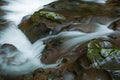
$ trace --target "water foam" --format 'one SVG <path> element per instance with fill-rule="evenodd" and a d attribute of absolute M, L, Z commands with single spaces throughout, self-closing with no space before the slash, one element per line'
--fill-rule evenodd
<path fill-rule="evenodd" d="M 61 60 L 59 60 L 54 64 L 50 64 L 48 65 L 44 64 L 40 61 L 41 55 L 42 52 L 45 47 L 45 45 L 44 45 L 42 40 L 39 40 L 32 44 L 22 31 L 15 26 L 15 25 L 12 24 L 10 25 L 5 29 L 1 31 L 0 32 L 0 44 L 1 46 L 5 44 L 11 45 L 15 47 L 17 49 L 14 51 L 12 51 L 11 48 L 7 47 L 8 48 L 0 48 L 0 74 L 5 75 L 21 75 L 29 73 L 37 69 L 38 68 L 56 68 L 61 62 Z"/>
<path fill-rule="evenodd" d="M 0 8 L 7 14 L 3 16 L 0 17 L 8 21 L 12 21 L 15 23 L 13 24 L 9 24 L 4 30 L 0 31 L 0 47 L 5 44 L 8 44 L 14 46 L 17 50 L 13 52 L 13 51 L 11 52 L 10 48 L 6 48 L 0 49 L 0 74 L 9 75 L 20 75 L 29 73 L 40 67 L 44 67 L 45 68 L 49 67 L 49 68 L 57 66 L 59 62 L 55 64 L 47 65 L 44 64 L 40 61 L 41 53 L 43 50 L 45 46 L 43 43 L 44 42 L 40 40 L 33 44 L 32 44 L 22 31 L 19 29 L 17 28 L 19 27 L 15 25 L 18 25 L 23 17 L 27 15 L 32 14 L 36 11 L 44 7 L 44 5 L 45 5 L 57 0 L 3 0 L 9 3 L 6 5 L 4 5 Z M 3 53 L 5 54 L 2 54 Z"/>
<path fill-rule="evenodd" d="M 22 18 L 27 15 L 31 15 L 32 14 L 36 11 L 43 8 L 44 6 L 45 5 L 55 1 L 57 0 L 3 0 L 9 3 L 8 4 L 1 7 L 2 10 L 6 11 L 6 15 L 3 16 L 3 18 L 9 21 L 12 21 L 16 23 L 14 24 L 19 24 L 20 23 Z"/>

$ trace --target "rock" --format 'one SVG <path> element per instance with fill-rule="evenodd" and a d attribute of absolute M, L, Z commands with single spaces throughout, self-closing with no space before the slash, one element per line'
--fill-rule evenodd
<path fill-rule="evenodd" d="M 120 55 L 120 49 L 116 48 L 116 46 L 108 41 L 93 40 L 89 42 L 88 45 L 88 51 L 87 55 L 88 59 L 92 62 L 92 66 L 97 68 L 101 68 L 106 70 L 110 70 L 114 69 L 119 70 L 120 68 L 120 64 L 118 63 L 120 63 L 119 59 Z M 114 63 L 114 65 L 111 64 Z"/>
<path fill-rule="evenodd" d="M 107 3 L 110 4 L 115 4 L 119 5 L 120 1 L 118 0 L 107 0 Z"/>
<path fill-rule="evenodd" d="M 119 46 L 120 40 L 120 32 L 118 31 L 116 31 L 116 32 L 110 35 L 109 36 L 109 40 L 113 42 L 112 43 L 118 47 L 119 48 L 120 48 L 120 44 Z"/>
<path fill-rule="evenodd" d="M 16 47 L 10 44 L 4 44 L 0 46 L 0 59 L 1 57 L 0 61 L 1 59 L 0 65 L 6 63 L 8 66 L 10 64 L 15 60 L 16 54 L 15 52 L 18 51 Z"/>
<path fill-rule="evenodd" d="M 120 70 L 112 70 L 110 71 L 112 76 L 113 80 L 119 80 L 120 78 Z"/>
<path fill-rule="evenodd" d="M 37 76 L 32 79 L 33 80 L 47 80 L 47 77 L 43 75 L 39 76 Z"/>
<path fill-rule="evenodd" d="M 88 26 L 88 22 L 93 23 L 94 21 L 97 22 L 104 23 L 108 22 L 105 20 L 109 20 L 108 21 L 116 17 L 120 14 L 117 11 L 116 13 L 116 8 L 118 8 L 118 7 L 110 5 L 105 4 L 105 5 L 100 4 L 92 3 L 83 2 L 78 0 L 70 1 L 72 0 L 60 0 L 47 5 L 41 10 L 35 12 L 29 19 L 24 21 L 19 25 L 21 27 L 19 27 L 27 36 L 30 40 L 31 42 L 35 42 L 35 41 L 48 35 L 51 33 L 52 34 L 56 34 L 62 31 L 71 30 L 78 30 L 87 32 L 91 32 L 93 30 L 89 31 L 87 31 L 91 29 L 91 26 L 90 29 L 86 26 Z M 93 26 L 92 28 L 94 28 Z"/>
<path fill-rule="evenodd" d="M 51 20 L 59 22 L 66 19 L 65 18 L 65 17 L 61 15 L 54 12 L 46 11 L 39 11 L 38 14 L 39 12 L 40 16 Z"/>
<path fill-rule="evenodd" d="M 115 18 L 119 16 L 120 12 L 119 9 L 120 7 L 115 5 L 108 4 L 100 4 L 83 2 L 79 0 L 60 0 L 55 2 L 54 2 L 45 6 L 42 10 L 37 11 L 27 20 L 25 19 L 19 26 L 21 27 L 19 27 L 27 36 L 30 40 L 32 42 L 34 42 L 39 39 L 46 37 L 46 36 L 56 34 L 63 31 L 71 31 L 75 30 L 89 33 L 94 31 L 96 27 L 92 24 L 97 23 L 105 24 Z M 57 49 L 59 48 L 55 46 L 58 44 L 56 43 L 60 41 L 58 40 L 52 41 L 52 42 L 48 40 L 48 44 L 46 41 L 47 46 L 42 56 L 42 62 L 48 64 L 55 63 L 58 58 L 63 57 L 61 58 L 65 58 L 68 60 L 63 64 L 65 64 L 63 68 L 62 67 L 63 72 L 65 70 L 70 71 L 74 76 L 75 74 L 75 80 L 90 80 L 99 79 L 97 78 L 104 80 L 111 80 L 111 77 L 107 71 L 106 71 L 102 69 L 106 69 L 106 67 L 110 69 L 113 69 L 112 63 L 110 63 L 110 66 L 108 66 L 108 65 L 99 69 L 91 69 L 90 66 L 91 63 L 94 62 L 94 59 L 98 59 L 98 61 L 100 61 L 104 62 L 105 58 L 104 60 L 105 55 L 100 54 L 102 48 L 103 49 L 105 47 L 110 48 L 112 47 L 111 51 L 112 50 L 118 51 L 115 49 L 113 49 L 113 46 L 118 47 L 120 46 L 118 43 L 120 42 L 118 33 L 117 33 L 110 35 L 106 40 L 107 45 L 108 46 L 104 45 L 104 39 L 98 39 L 97 38 L 98 42 L 95 41 L 95 43 L 102 43 L 99 45 L 95 45 L 91 46 L 94 48 L 99 47 L 99 50 L 94 50 L 90 52 L 88 52 L 90 48 L 88 48 L 88 42 L 87 42 L 79 47 L 76 48 L 70 52 L 66 53 L 66 54 L 61 56 L 61 55 Z M 43 79 L 43 80 L 49 77 L 51 80 L 56 75 L 52 74 L 48 74 L 50 70 L 46 70 L 46 74 L 43 72 L 45 74 L 41 75 L 41 72 L 38 72 L 38 74 L 35 74 L 34 77 L 35 80 L 39 79 Z M 118 26 L 119 22 L 115 23 L 114 23 L 109 27 L 112 29 L 119 32 L 119 28 Z M 107 54 L 111 52 L 108 50 L 106 50 Z M 91 40 L 90 42 L 92 42 L 93 41 L 93 45 L 94 44 L 94 40 Z M 95 55 L 93 53 L 95 52 L 99 52 Z M 117 36 L 117 39 L 115 38 L 116 39 L 113 38 Z M 119 68 L 119 65 L 117 65 L 117 68 Z M 111 54 L 109 56 L 113 57 Z M 68 63 L 68 64 L 66 63 L 67 61 Z"/>
<path fill-rule="evenodd" d="M 35 42 L 35 41 L 48 35 L 49 35 L 50 31 L 50 27 L 49 29 L 45 23 L 31 23 L 29 19 L 28 21 L 24 21 L 23 24 L 19 25 L 22 26 L 19 28 L 23 30 L 23 31 L 30 40 L 31 42 Z"/>
<path fill-rule="evenodd" d="M 120 44 L 119 46 L 120 40 L 120 20 L 116 21 L 118 22 L 113 23 L 113 25 L 109 27 L 112 28 L 115 32 L 113 34 L 109 35 L 109 40 L 115 45 L 120 48 Z"/>
<path fill-rule="evenodd" d="M 18 49 L 14 46 L 10 44 L 3 44 L 2 46 L 1 44 L 1 49 L 7 49 L 5 50 L 9 49 L 9 50 L 14 52 L 15 51 Z"/>

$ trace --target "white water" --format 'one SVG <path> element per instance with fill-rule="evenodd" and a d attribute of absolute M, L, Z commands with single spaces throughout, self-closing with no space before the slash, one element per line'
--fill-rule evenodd
<path fill-rule="evenodd" d="M 17 28 L 17 26 L 13 24 L 9 24 L 7 28 L 1 31 L 0 32 L 0 45 L 6 44 L 10 44 L 16 47 L 17 49 L 18 50 L 14 52 L 10 52 L 10 50 L 6 51 L 3 52 L 5 52 L 4 56 L 3 54 L 0 54 L 0 74 L 9 75 L 20 75 L 29 73 L 37 69 L 38 68 L 54 68 L 62 62 L 58 60 L 59 61 L 55 64 L 46 65 L 41 62 L 40 60 L 41 56 L 41 52 L 42 52 L 45 46 L 43 43 L 42 39 L 37 41 L 33 44 L 31 43 L 23 32 Z M 34 11 L 35 11 L 42 8 L 43 6 L 44 5 L 50 3 L 48 2 L 56 1 L 54 0 L 4 0 L 10 3 L 8 4 L 10 5 L 3 6 L 2 9 L 6 10 L 13 11 L 11 14 L 11 12 L 6 14 L 3 18 L 9 21 L 13 21 L 15 24 L 19 24 L 19 23 L 23 17 L 23 16 L 34 13 Z M 66 37 L 68 40 L 61 46 L 62 48 L 65 47 L 63 50 L 64 52 L 67 51 L 75 46 L 77 45 L 75 44 L 80 44 L 86 41 L 106 35 L 108 35 L 113 32 L 113 31 L 107 28 L 109 26 L 107 25 L 97 25 L 98 27 L 96 31 L 96 32 L 90 34 L 79 32 L 72 31 L 70 32 L 63 32 L 58 34 L 53 37 Z M 11 61 L 8 59 L 12 57 L 16 57 Z M 12 54 L 11 56 L 9 55 Z"/>
<path fill-rule="evenodd" d="M 15 25 L 11 24 L 13 25 L 9 25 L 9 27 L 4 30 L 0 32 L 0 43 L 1 45 L 6 44 L 11 44 L 17 48 L 17 51 L 13 52 L 10 52 L 9 48 L 6 52 L 6 48 L 4 51 L 4 54 L 2 55 L 0 55 L 0 74 L 9 75 L 20 75 L 29 73 L 33 71 L 38 68 L 54 68 L 58 65 L 60 64 L 59 59 L 58 62 L 55 64 L 46 65 L 44 64 L 40 61 L 41 53 L 43 50 L 45 46 L 41 40 L 37 41 L 33 44 L 31 44 L 27 37 L 24 35 L 22 31 L 18 29 Z M 12 61 L 8 60 L 13 57 L 14 57 L 15 57 Z"/>
<path fill-rule="evenodd" d="M 8 5 L 5 5 L 0 8 L 1 9 L 6 10 L 6 15 L 1 17 L 3 17 L 3 18 L 9 21 L 12 21 L 17 25 L 20 23 L 22 18 L 27 15 L 31 15 L 36 11 L 43 8 L 44 6 L 45 5 L 46 5 L 52 2 L 56 1 L 58 0 L 3 0 L 9 3 Z M 82 0 L 84 1 L 93 2 L 100 3 L 104 3 L 107 1 L 105 0 Z"/>
<path fill-rule="evenodd" d="M 90 40 L 104 36 L 110 35 L 110 34 L 114 33 L 114 31 L 108 28 L 112 23 L 118 20 L 120 20 L 120 18 L 117 18 L 110 21 L 106 23 L 108 24 L 103 25 L 98 23 L 95 23 L 94 26 L 96 26 L 96 30 L 92 33 L 85 34 L 81 34 L 81 36 L 79 36 L 72 38 L 68 40 L 62 44 L 61 49 L 63 53 L 69 50 L 70 50 L 76 46 L 81 44 Z"/>
<path fill-rule="evenodd" d="M 1 9 L 7 12 L 5 16 L 2 16 L 2 18 L 7 20 L 8 21 L 12 21 L 13 23 L 12 25 L 12 23 L 7 26 L 7 28 L 1 31 L 0 32 L 0 45 L 2 46 L 4 44 L 10 44 L 16 47 L 17 49 L 18 50 L 14 52 L 10 52 L 9 48 L 6 52 L 6 48 L 4 51 L 4 55 L 0 55 L 0 74 L 7 75 L 20 75 L 29 73 L 40 67 L 46 68 L 50 68 L 55 67 L 59 64 L 60 64 L 59 60 L 56 64 L 46 65 L 44 64 L 40 61 L 41 53 L 43 50 L 45 46 L 43 43 L 43 41 L 39 40 L 39 41 L 32 44 L 31 43 L 25 35 L 19 28 L 18 30 L 18 26 L 15 26 L 19 24 L 21 20 L 24 16 L 33 14 L 35 11 L 40 9 L 44 7 L 42 6 L 57 0 L 3 0 L 9 3 L 7 4 L 9 5 L 5 5 L 1 7 Z M 11 61 L 9 59 L 13 57 L 15 57 L 16 58 Z M 3 49 L 0 49 L 0 51 L 3 51 Z M 8 12 L 6 11 L 10 11 L 11 12 Z M 10 55 L 11 53 L 11 57 Z"/>
<path fill-rule="evenodd" d="M 101 3 L 106 3 L 107 0 L 81 0 L 83 1 L 90 2 Z"/>
<path fill-rule="evenodd" d="M 44 6 L 45 5 L 46 5 L 52 2 L 56 1 L 58 0 L 3 0 L 9 3 L 8 5 L 5 5 L 0 8 L 7 11 L 8 11 L 10 12 L 6 12 L 6 15 L 2 17 L 5 19 L 9 21 L 13 21 L 16 25 L 20 23 L 21 20 L 24 16 L 33 14 L 34 12 L 38 10 L 43 8 Z"/>

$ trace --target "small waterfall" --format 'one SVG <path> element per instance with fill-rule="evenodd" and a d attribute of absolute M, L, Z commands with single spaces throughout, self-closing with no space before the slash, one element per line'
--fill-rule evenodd
<path fill-rule="evenodd" d="M 57 0 L 4 0 L 9 3 L 9 4 L 2 7 L 3 10 L 6 11 L 6 15 L 1 18 L 8 20 L 6 21 L 13 21 L 15 24 L 9 24 L 8 27 L 1 31 L 0 32 L 0 51 L 2 51 L 3 51 L 3 53 L 1 52 L 0 55 L 0 74 L 9 75 L 21 75 L 29 73 L 41 67 L 42 68 L 54 68 L 61 63 L 61 60 L 58 60 L 58 62 L 54 64 L 47 65 L 43 64 L 40 60 L 41 56 L 41 52 L 42 52 L 45 46 L 43 43 L 42 39 L 39 40 L 32 44 L 22 31 L 19 28 L 18 30 L 18 26 L 14 25 L 17 24 L 18 25 L 23 17 L 26 15 L 34 13 L 34 11 L 38 10 L 39 9 L 43 8 L 43 5 L 47 4 L 51 2 L 55 1 Z M 113 31 L 107 28 L 110 25 L 96 25 L 99 26 L 96 31 L 90 34 L 79 32 L 74 32 L 74 36 L 72 31 L 70 32 L 62 32 L 55 36 L 53 37 L 65 37 L 69 40 L 65 42 L 64 42 L 62 46 L 61 45 L 62 49 L 64 47 L 63 51 L 67 51 L 72 48 L 78 44 L 80 44 L 86 41 L 96 38 L 106 35 L 108 35 L 113 32 Z M 17 49 L 13 52 L 11 52 L 10 48 L 6 49 L 7 48 L 2 48 L 1 50 L 2 45 L 4 45 L 5 44 L 9 44 L 15 47 Z M 49 36 L 52 37 L 54 36 Z M 13 55 L 10 55 L 11 54 Z"/>
<path fill-rule="evenodd" d="M 15 26 L 15 25 L 12 24 L 10 25 L 5 29 L 1 31 L 0 32 L 0 74 L 5 75 L 21 75 L 29 73 L 37 69 L 38 68 L 56 68 L 60 63 L 61 65 L 61 60 L 57 60 L 59 61 L 54 64 L 51 64 L 47 65 L 42 63 L 40 60 L 41 56 L 41 52 L 42 52 L 45 46 L 46 45 L 44 45 L 42 40 L 39 40 L 32 44 L 31 43 L 22 31 Z M 11 45 L 17 49 L 13 51 L 12 52 L 11 47 L 6 47 L 8 48 L 1 47 L 6 44 Z"/>
<path fill-rule="evenodd" d="M 8 48 L 6 52 L 6 48 L 0 49 L 0 51 L 3 50 L 1 54 L 0 52 L 1 56 L 0 54 L 0 74 L 13 74 L 11 73 L 18 74 L 16 73 L 21 74 L 23 74 L 28 73 L 36 69 L 41 66 L 41 64 L 39 60 L 40 59 L 35 56 L 40 56 L 41 51 L 43 50 L 45 45 L 44 46 L 42 41 L 40 41 L 38 42 L 40 43 L 35 45 L 39 47 L 37 48 L 38 47 L 33 48 L 34 46 L 33 47 L 31 43 L 28 39 L 23 33 L 22 31 L 18 29 L 15 25 L 12 24 L 10 25 L 5 29 L 2 31 L 0 31 L 0 44 L 1 46 L 5 44 L 9 44 L 14 46 L 17 50 L 13 52 L 14 51 L 12 51 Z M 5 54 L 2 55 L 2 53 L 3 53 Z M 10 60 L 11 58 L 12 60 L 12 61 Z M 12 56 L 9 56 L 10 55 Z"/>
<path fill-rule="evenodd" d="M 0 74 L 7 75 L 21 75 L 29 73 L 40 67 L 44 67 L 45 68 L 50 67 L 48 68 L 54 67 L 58 65 L 58 63 L 49 65 L 48 66 L 44 64 L 40 61 L 41 52 L 42 52 L 45 46 L 43 43 L 43 41 L 39 40 L 40 41 L 33 44 L 31 44 L 31 43 L 25 35 L 16 25 L 18 25 L 24 16 L 33 14 L 36 11 L 43 8 L 43 6 L 57 0 L 3 0 L 9 4 L 1 6 L 0 5 L 0 9 L 4 11 L 6 14 L 4 16 L 0 16 L 0 18 L 4 19 L 8 21 L 12 21 L 6 28 L 1 31 L 0 32 Z M 5 44 L 11 45 L 17 49 L 15 51 L 11 51 L 11 48 L 3 48 L 1 47 Z"/>

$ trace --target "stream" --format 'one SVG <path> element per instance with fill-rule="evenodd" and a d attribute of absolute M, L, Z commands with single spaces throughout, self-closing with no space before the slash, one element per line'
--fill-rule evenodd
<path fill-rule="evenodd" d="M 67 22 L 68 26 L 66 27 L 71 26 L 78 26 L 82 24 L 83 25 L 81 21 L 70 21 L 70 20 L 74 19 L 68 15 L 69 19 L 68 21 L 64 18 L 55 13 L 51 13 L 54 11 L 54 8 L 52 12 L 47 12 L 47 9 L 52 9 L 47 6 L 47 5 L 51 4 L 61 0 L 1 0 L 0 3 L 0 75 L 5 76 L 18 76 L 25 75 L 31 73 L 40 68 L 47 69 L 55 68 L 53 69 L 59 68 L 62 63 L 64 59 L 60 57 L 64 54 L 75 52 L 74 49 L 76 47 L 95 39 L 98 39 L 102 37 L 106 39 L 108 39 L 108 35 L 114 34 L 116 31 L 110 28 L 109 27 L 115 22 L 120 20 L 120 17 L 108 18 L 108 19 L 105 24 L 94 22 L 91 24 L 88 19 L 88 24 L 86 20 L 85 26 L 86 24 L 89 25 L 94 26 L 92 31 L 89 33 L 90 32 L 85 32 L 81 30 L 64 30 L 64 26 L 63 28 L 63 32 L 58 30 L 62 30 L 62 28 L 51 28 L 52 24 L 52 21 L 56 25 L 61 26 L 65 25 Z M 34 18 L 34 14 L 40 13 L 39 10 L 45 10 L 46 12 L 41 12 L 41 18 L 42 16 L 41 20 L 43 19 L 43 21 L 47 22 L 43 18 L 44 15 L 46 20 L 47 18 L 48 20 L 47 29 L 50 28 L 48 29 L 52 30 L 48 32 L 47 36 L 43 36 L 42 38 L 39 38 L 33 42 L 28 34 L 25 33 L 28 31 L 22 29 L 21 25 L 24 25 L 24 21 L 26 23 L 25 26 L 27 27 L 33 25 L 40 24 L 39 19 L 37 23 L 36 19 L 40 17 L 36 16 L 37 18 Z M 61 55 L 57 57 L 55 56 L 57 58 L 55 61 L 45 65 L 44 60 L 42 63 L 42 55 L 47 52 L 47 47 L 49 52 L 49 48 L 48 44 L 55 43 L 55 46 L 51 46 L 57 50 L 58 56 L 59 54 Z M 80 1 L 102 5 L 106 4 L 106 0 L 82 0 Z M 64 79 L 67 80 L 75 80 L 73 73 L 66 72 L 65 76 L 64 74 Z M 62 15 L 62 11 L 60 10 L 65 6 L 57 4 L 59 5 L 57 6 L 63 6 L 61 7 L 60 7 L 61 9 L 57 9 L 54 4 L 53 7 L 55 7 L 55 12 L 59 11 Z M 118 53 L 116 57 L 118 61 L 118 66 L 119 62 L 120 54 Z M 96 76 L 94 80 L 104 80 L 101 78 L 97 77 Z M 77 1 L 75 5 L 71 4 L 73 3 L 68 3 L 68 5 L 74 5 L 73 6 L 78 5 Z M 67 6 L 63 9 L 70 11 L 70 10 Z M 83 9 L 87 5 L 85 4 L 79 4 L 83 6 Z M 60 41 L 59 46 L 58 44 L 56 49 L 57 40 L 58 42 Z M 98 66 L 98 64 L 96 65 L 95 63 L 91 65 L 95 66 L 94 67 Z M 88 72 L 84 73 L 84 77 L 88 74 L 86 73 Z M 81 80 L 88 80 L 83 78 L 82 78 Z M 62 20 L 64 21 L 59 21 L 56 19 Z M 35 24 L 32 22 L 36 21 L 36 23 Z M 35 36 L 33 32 L 33 34 L 31 33 L 34 37 Z M 50 52 L 55 53 L 52 50 Z M 5 80 L 1 78 L 0 78 L 0 80 Z M 67 13 L 66 11 L 65 15 L 65 17 Z M 72 15 L 76 15 L 77 14 L 72 14 Z M 48 26 L 49 24 L 51 26 L 49 27 Z M 48 58 L 48 63 L 49 63 L 49 59 Z M 76 80 L 79 80 L 77 77 Z M 110 80 L 108 79 L 103 79 L 106 80 Z M 80 73 L 76 73 L 77 75 Z M 52 79 L 48 78 L 51 80 L 54 80 Z M 61 80 L 63 79 L 59 79 L 57 80 Z M 84 10 L 81 10 L 82 11 L 84 12 Z M 34 39 L 34 38 L 35 37 L 31 38 Z M 9 78 L 5 79 L 8 80 L 8 79 Z M 89 79 L 92 80 L 92 79 L 93 78 Z M 53 42 L 48 42 L 51 41 Z M 81 65 L 82 67 L 82 62 Z M 106 70 L 106 65 L 105 68 Z M 19 79 L 22 80 L 24 79 Z M 32 79 L 27 79 L 30 80 Z M 38 79 L 33 79 L 36 80 Z M 44 79 L 47 80 L 49 79 Z M 120 79 L 115 79 L 118 80 Z M 54 60 L 54 56 L 53 59 Z"/>

